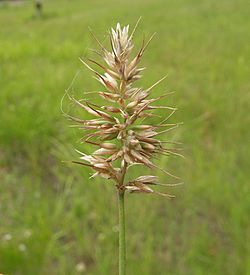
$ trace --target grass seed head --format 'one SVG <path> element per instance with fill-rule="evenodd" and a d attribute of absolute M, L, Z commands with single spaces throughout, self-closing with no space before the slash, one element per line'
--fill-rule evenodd
<path fill-rule="evenodd" d="M 100 92 L 96 92 L 105 103 L 102 107 L 84 100 L 78 100 L 69 95 L 70 100 L 85 111 L 94 116 L 95 118 L 88 120 L 84 120 L 70 116 L 68 117 L 78 123 L 80 129 L 86 131 L 82 141 L 96 147 L 90 156 L 78 151 L 81 155 L 80 159 L 85 162 L 74 162 L 91 168 L 95 172 L 91 177 L 99 176 L 115 181 L 117 187 L 121 190 L 127 190 L 131 192 L 150 193 L 162 194 L 168 197 L 172 197 L 171 195 L 163 194 L 153 190 L 150 186 L 159 184 L 158 177 L 151 175 L 141 176 L 126 183 L 125 176 L 128 168 L 136 164 L 142 165 L 152 169 L 157 168 L 153 161 L 154 157 L 160 154 L 165 155 L 171 155 L 174 150 L 168 150 L 162 142 L 157 138 L 159 134 L 164 133 L 173 128 L 173 124 L 167 124 L 165 123 L 172 114 L 168 114 L 163 123 L 153 125 L 145 124 L 144 119 L 153 116 L 152 111 L 164 108 L 169 109 L 172 113 L 175 108 L 163 106 L 151 105 L 167 95 L 149 99 L 149 97 L 155 88 L 165 77 L 153 84 L 150 88 L 146 89 L 134 87 L 134 82 L 139 79 L 144 68 L 139 67 L 140 60 L 152 38 L 152 36 L 146 44 L 143 40 L 141 48 L 138 53 L 132 56 L 132 51 L 134 46 L 132 40 L 135 28 L 129 36 L 129 26 L 121 27 L 119 22 L 114 30 L 113 27 L 109 33 L 110 48 L 105 48 L 93 34 L 101 49 L 101 55 L 103 63 L 88 58 L 88 62 L 81 59 L 82 63 L 94 74 L 96 79 L 103 85 L 106 91 Z M 169 176 L 176 177 L 161 168 L 158 168 Z M 103 73 L 99 73 L 98 69 L 102 69 Z"/>

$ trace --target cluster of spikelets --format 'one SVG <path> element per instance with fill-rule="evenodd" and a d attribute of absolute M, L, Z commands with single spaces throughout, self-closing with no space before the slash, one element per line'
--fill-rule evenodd
<path fill-rule="evenodd" d="M 157 177 L 152 175 L 141 176 L 129 182 L 125 182 L 125 175 L 128 168 L 136 164 L 140 164 L 152 169 L 157 168 L 173 178 L 178 178 L 156 165 L 151 160 L 159 154 L 166 155 L 179 155 L 174 149 L 166 148 L 164 145 L 172 142 L 163 142 L 157 139 L 159 135 L 176 128 L 179 124 L 165 124 L 177 109 L 165 106 L 153 105 L 156 101 L 166 97 L 169 93 L 153 99 L 148 99 L 152 91 L 155 87 L 162 79 L 147 89 L 133 87 L 132 83 L 141 78 L 141 73 L 144 68 L 139 68 L 138 65 L 144 52 L 152 38 L 152 36 L 147 43 L 143 42 L 139 52 L 131 59 L 131 55 L 133 47 L 132 39 L 136 26 L 130 36 L 129 34 L 129 26 L 122 28 L 118 22 L 116 29 L 111 29 L 109 34 L 111 50 L 106 49 L 92 33 L 100 47 L 100 52 L 95 51 L 104 61 L 106 65 L 100 63 L 90 59 L 87 60 L 103 70 L 104 74 L 100 73 L 81 59 L 82 63 L 94 73 L 96 79 L 104 86 L 105 90 L 96 92 L 105 102 L 105 106 L 99 106 L 86 100 L 77 100 L 72 96 L 68 94 L 71 101 L 96 118 L 85 120 L 68 115 L 66 116 L 78 124 L 80 129 L 87 131 L 82 141 L 94 146 L 96 149 L 90 156 L 78 151 L 81 155 L 80 159 L 85 162 L 77 161 L 73 162 L 91 167 L 95 172 L 92 177 L 99 176 L 113 180 L 121 192 L 128 190 L 132 192 L 155 193 L 164 195 L 169 197 L 173 197 L 172 195 L 159 193 L 149 187 L 153 185 L 160 184 Z M 144 124 L 145 119 L 156 115 L 151 111 L 164 108 L 168 111 L 167 117 L 157 125 L 152 125 Z M 163 184 L 170 186 L 177 184 Z"/>

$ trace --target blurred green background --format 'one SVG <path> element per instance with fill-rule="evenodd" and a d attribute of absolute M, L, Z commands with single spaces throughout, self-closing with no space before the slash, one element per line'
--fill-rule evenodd
<path fill-rule="evenodd" d="M 118 240 L 117 227 L 118 220 L 116 190 L 110 182 L 101 179 L 89 180 L 89 170 L 73 165 L 64 164 L 61 160 L 75 160 L 74 147 L 90 153 L 90 149 L 79 143 L 80 131 L 71 128 L 60 112 L 60 99 L 78 71 L 78 76 L 70 91 L 80 99 L 84 92 L 93 90 L 100 86 L 92 78 L 90 72 L 80 64 L 78 57 L 91 55 L 89 48 L 97 48 L 88 31 L 88 25 L 92 28 L 99 39 L 104 40 L 109 28 L 119 22 L 133 26 L 141 15 L 142 21 L 136 33 L 136 50 L 144 34 L 148 38 L 152 32 L 158 32 L 141 63 L 148 68 L 139 84 L 147 87 L 167 73 L 168 79 L 159 85 L 154 93 L 158 95 L 167 90 L 177 92 L 163 103 L 174 105 L 180 109 L 172 121 L 183 121 L 184 125 L 166 138 L 183 142 L 186 159 L 161 159 L 159 164 L 183 178 L 185 185 L 168 189 L 169 193 L 178 195 L 176 199 L 170 201 L 162 197 L 145 195 L 128 195 L 126 199 L 128 275 L 180 274 L 195 275 L 231 275 L 250 274 L 249 177 L 250 67 L 250 19 L 249 14 L 250 2 L 246 0 L 175 0 L 129 0 L 125 1 L 67 0 L 44 0 L 42 17 L 36 15 L 33 1 L 0 1 L 0 273 L 29 275 L 42 274 L 117 274 L 117 244 Z M 163 181 L 169 180 L 156 171 Z M 66 111 L 73 109 L 65 102 Z"/>

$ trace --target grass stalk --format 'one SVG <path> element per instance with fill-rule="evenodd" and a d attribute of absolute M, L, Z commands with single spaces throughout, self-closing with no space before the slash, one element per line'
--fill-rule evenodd
<path fill-rule="evenodd" d="M 119 212 L 119 275 L 125 275 L 126 273 L 126 247 L 125 228 L 125 217 L 124 200 L 124 196 L 125 192 L 123 191 L 119 191 L 118 189 L 118 194 Z"/>

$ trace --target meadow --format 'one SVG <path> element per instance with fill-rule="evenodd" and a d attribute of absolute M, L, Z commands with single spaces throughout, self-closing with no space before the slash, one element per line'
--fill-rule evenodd
<path fill-rule="evenodd" d="M 44 0 L 43 17 L 36 17 L 32 1 L 0 2 L 0 273 L 8 275 L 63 274 L 116 274 L 118 264 L 117 231 L 118 216 L 116 190 L 110 182 L 100 179 L 89 179 L 90 170 L 63 162 L 78 158 L 73 149 L 77 148 L 88 153 L 91 149 L 79 142 L 82 132 L 69 127 L 70 123 L 61 114 L 60 103 L 65 91 L 71 84 L 70 92 L 78 98 L 84 98 L 83 93 L 101 88 L 78 58 L 92 56 L 90 49 L 98 47 L 88 31 L 89 25 L 102 42 L 108 29 L 117 23 L 134 25 L 141 15 L 142 20 L 136 33 L 135 43 L 138 50 L 144 34 L 147 39 L 152 33 L 156 34 L 141 63 L 147 68 L 139 84 L 146 88 L 166 74 L 168 78 L 155 89 L 154 93 L 158 95 L 165 91 L 176 91 L 162 103 L 178 107 L 178 111 L 171 121 L 185 124 L 164 138 L 183 142 L 185 160 L 178 158 L 162 158 L 157 162 L 184 179 L 185 185 L 168 188 L 166 192 L 177 195 L 174 200 L 152 195 L 128 194 L 126 198 L 128 275 L 245 275 L 250 274 L 250 196 L 249 179 L 250 71 L 250 21 L 249 16 L 250 2 L 245 0 L 175 0 L 133 0 L 121 1 L 73 0 Z M 77 112 L 66 100 L 63 107 L 70 112 Z M 166 183 L 169 179 L 159 171 L 154 171 Z M 145 171 L 134 170 L 134 175 Z"/>

